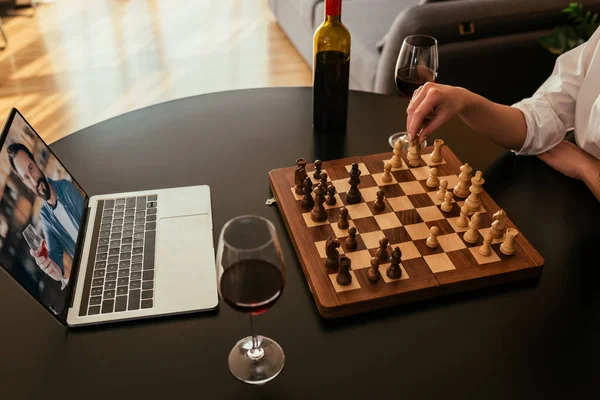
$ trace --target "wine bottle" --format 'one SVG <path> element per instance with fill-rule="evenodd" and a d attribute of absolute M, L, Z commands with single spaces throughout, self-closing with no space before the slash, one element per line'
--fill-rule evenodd
<path fill-rule="evenodd" d="M 325 0 L 325 20 L 316 30 L 314 36 L 313 59 L 313 131 L 320 134 L 336 134 L 345 133 L 347 121 L 351 38 L 348 30 L 341 21 L 342 0 Z"/>

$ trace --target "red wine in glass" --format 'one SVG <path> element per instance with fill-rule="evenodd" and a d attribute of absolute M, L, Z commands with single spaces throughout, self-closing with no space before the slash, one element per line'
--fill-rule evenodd
<path fill-rule="evenodd" d="M 46 244 L 46 242 L 47 241 L 43 240 L 40 248 L 38 251 L 39 256 L 44 258 L 48 258 L 49 254 Z"/>
<path fill-rule="evenodd" d="M 435 82 L 435 72 L 430 68 L 423 66 L 416 66 L 414 67 L 405 67 L 396 71 L 396 85 L 401 95 L 407 98 L 411 99 L 416 89 L 428 82 Z"/>
<path fill-rule="evenodd" d="M 257 259 L 249 259 L 240 261 L 227 268 L 221 277 L 220 286 L 221 295 L 226 302 L 233 308 L 239 311 L 258 315 L 263 313 L 273 306 L 282 294 L 285 282 L 281 269 L 269 262 Z"/>

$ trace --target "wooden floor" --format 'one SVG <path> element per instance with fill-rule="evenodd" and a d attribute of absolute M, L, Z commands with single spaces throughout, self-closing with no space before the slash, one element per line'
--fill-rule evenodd
<path fill-rule="evenodd" d="M 264 0 L 59 0 L 54 3 L 40 5 L 33 17 L 2 17 L 4 28 L 9 38 L 9 45 L 0 54 L 0 118 L 2 122 L 12 106 L 21 110 L 37 131 L 50 143 L 87 126 L 135 109 L 178 98 L 212 92 L 244 88 L 278 86 L 306 86 L 311 84 L 310 69 L 279 27 Z"/>

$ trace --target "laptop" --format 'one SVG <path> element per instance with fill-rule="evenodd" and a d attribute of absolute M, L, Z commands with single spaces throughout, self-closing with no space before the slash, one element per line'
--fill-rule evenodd
<path fill-rule="evenodd" d="M 17 109 L 12 108 L 0 138 L 0 265 L 11 277 L 59 321 L 71 327 L 211 310 L 218 306 L 210 191 L 207 185 L 96 195 L 90 197 Z"/>

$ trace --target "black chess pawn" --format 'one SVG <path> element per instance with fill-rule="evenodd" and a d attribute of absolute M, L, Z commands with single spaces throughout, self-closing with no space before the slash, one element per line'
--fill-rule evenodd
<path fill-rule="evenodd" d="M 320 179 L 321 172 L 322 168 L 322 161 L 318 160 L 316 160 L 314 164 L 315 168 L 315 173 L 314 171 L 313 178 L 316 179 Z"/>
<path fill-rule="evenodd" d="M 331 206 L 336 204 L 337 201 L 335 197 L 336 191 L 335 187 L 331 184 L 330 184 L 327 189 L 328 195 L 326 199 L 326 204 Z"/>
<path fill-rule="evenodd" d="M 298 158 L 296 161 L 297 168 L 295 172 L 295 192 L 299 195 L 303 194 L 304 185 L 304 181 L 307 175 L 305 168 L 306 164 L 306 159 L 302 158 Z"/>
<path fill-rule="evenodd" d="M 339 229 L 340 229 L 344 230 L 349 228 L 348 213 L 348 212 L 347 208 L 343 207 L 341 207 L 339 213 L 339 218 L 337 224 Z"/>
<path fill-rule="evenodd" d="M 367 276 L 368 274 L 368 279 L 372 281 L 376 281 L 378 280 L 380 275 L 379 268 L 380 262 L 379 258 L 375 257 L 371 257 L 371 266 L 368 271 Z"/>
<path fill-rule="evenodd" d="M 341 246 L 337 238 L 333 238 L 329 236 L 326 242 L 326 259 L 325 264 L 327 268 L 335 270 L 339 264 L 339 253 L 337 249 Z"/>
<path fill-rule="evenodd" d="M 304 195 L 301 202 L 302 207 L 307 210 L 311 210 L 314 206 L 314 200 L 312 196 L 312 180 L 307 176 L 304 182 L 304 190 L 303 188 Z"/>
<path fill-rule="evenodd" d="M 323 205 L 325 201 L 325 191 L 326 189 L 319 184 L 314 190 L 315 196 L 314 200 L 315 204 L 311 212 L 311 219 L 315 222 L 323 222 L 327 220 L 327 213 Z"/>
<path fill-rule="evenodd" d="M 396 246 L 392 252 L 391 261 L 391 265 L 387 268 L 386 272 L 387 276 L 391 279 L 399 279 L 402 275 L 402 270 L 400 267 L 401 258 L 402 254 L 400 248 Z"/>
<path fill-rule="evenodd" d="M 379 190 L 376 194 L 377 198 L 373 206 L 374 210 L 379 211 L 383 211 L 385 208 L 385 204 L 383 200 L 384 198 L 384 192 L 383 190 Z"/>
<path fill-rule="evenodd" d="M 387 249 L 389 242 L 387 238 L 386 237 L 382 237 L 379 242 L 380 247 L 379 248 L 376 252 L 376 257 L 381 261 L 386 261 L 388 258 L 388 254 Z"/>
<path fill-rule="evenodd" d="M 349 171 L 350 176 L 348 180 L 350 187 L 346 193 L 346 201 L 351 204 L 355 204 L 360 202 L 362 198 L 361 194 L 357 186 L 360 184 L 360 178 L 361 172 L 358 167 L 358 163 L 353 163 L 350 172 Z"/>
<path fill-rule="evenodd" d="M 339 265 L 338 272 L 336 277 L 336 281 L 339 285 L 344 286 L 350 285 L 352 281 L 352 276 L 350 273 L 351 260 L 348 257 L 342 256 L 339 261 Z"/>
<path fill-rule="evenodd" d="M 356 250 L 358 244 L 356 238 L 357 231 L 355 227 L 350 227 L 348 230 L 348 234 L 349 234 L 348 238 L 346 240 L 346 249 L 352 251 Z"/>
<path fill-rule="evenodd" d="M 328 187 L 327 180 L 328 182 L 328 177 L 327 173 L 323 172 L 321 172 L 320 177 L 320 183 L 326 188 Z"/>

